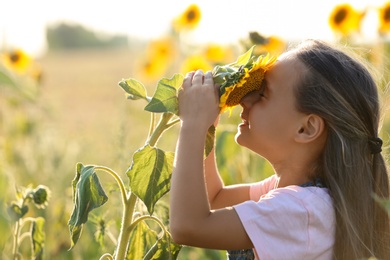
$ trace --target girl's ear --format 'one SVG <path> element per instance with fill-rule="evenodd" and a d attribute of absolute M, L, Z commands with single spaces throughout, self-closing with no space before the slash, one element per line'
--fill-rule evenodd
<path fill-rule="evenodd" d="M 325 123 L 323 119 L 317 115 L 313 114 L 309 114 L 303 118 L 301 127 L 297 131 L 296 135 L 295 140 L 300 143 L 306 143 L 311 142 L 319 138 L 325 130 Z"/>

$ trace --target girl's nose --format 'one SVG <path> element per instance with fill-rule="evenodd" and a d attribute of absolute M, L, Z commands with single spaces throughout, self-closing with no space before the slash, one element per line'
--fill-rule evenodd
<path fill-rule="evenodd" d="M 240 104 L 243 108 L 248 109 L 250 109 L 253 105 L 254 104 L 261 98 L 259 91 L 253 91 L 247 94 L 241 99 Z"/>

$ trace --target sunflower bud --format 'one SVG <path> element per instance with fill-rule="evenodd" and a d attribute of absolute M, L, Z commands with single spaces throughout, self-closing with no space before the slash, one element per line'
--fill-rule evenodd
<path fill-rule="evenodd" d="M 33 190 L 33 200 L 35 205 L 39 208 L 45 208 L 47 205 L 50 198 L 51 193 L 48 187 L 47 187 L 43 185 L 39 185 L 36 189 Z"/>

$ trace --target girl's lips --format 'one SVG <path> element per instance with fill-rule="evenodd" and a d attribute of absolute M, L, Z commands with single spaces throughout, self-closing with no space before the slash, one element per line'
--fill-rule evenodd
<path fill-rule="evenodd" d="M 240 115 L 241 120 L 242 118 L 242 123 L 239 124 L 240 127 L 248 126 L 249 124 L 246 118 L 246 115 L 242 112 Z"/>
<path fill-rule="evenodd" d="M 244 119 L 242 119 L 242 123 L 239 124 L 239 128 L 240 127 L 248 126 L 249 125 L 247 121 Z"/>

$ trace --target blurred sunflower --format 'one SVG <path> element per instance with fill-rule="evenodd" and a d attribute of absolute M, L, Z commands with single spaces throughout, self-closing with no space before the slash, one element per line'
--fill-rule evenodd
<path fill-rule="evenodd" d="M 0 63 L 3 63 L 4 67 L 9 70 L 17 73 L 20 75 L 27 76 L 39 83 L 42 79 L 42 70 L 41 66 L 32 59 L 28 54 L 21 49 L 15 49 L 8 52 L 4 52 L 0 57 L 1 58 Z"/>
<path fill-rule="evenodd" d="M 222 63 L 226 61 L 231 60 L 232 54 L 232 50 L 229 48 L 228 47 L 217 44 L 208 44 L 206 47 L 204 52 L 207 59 L 208 60 L 213 63 Z"/>
<path fill-rule="evenodd" d="M 361 21 L 365 14 L 365 12 L 359 12 L 350 5 L 351 4 L 345 4 L 337 5 L 332 11 L 329 17 L 329 24 L 331 28 L 334 32 L 339 33 L 344 36 L 347 36 L 354 32 L 360 32 L 360 25 Z"/>
<path fill-rule="evenodd" d="M 189 72 L 198 70 L 199 69 L 204 71 L 208 71 L 212 69 L 212 67 L 206 58 L 202 55 L 193 55 L 188 57 L 187 57 L 185 61 L 183 63 L 181 71 L 182 71 L 182 74 L 185 74 Z"/>
<path fill-rule="evenodd" d="M 271 36 L 266 38 L 263 44 L 257 45 L 256 46 L 254 50 L 254 54 L 256 55 L 260 55 L 266 53 L 270 53 L 271 55 L 275 55 L 277 56 L 284 52 L 286 48 L 286 42 L 282 39 L 276 36 Z"/>
<path fill-rule="evenodd" d="M 139 66 L 139 73 L 145 78 L 149 80 L 155 80 L 161 77 L 165 72 L 167 68 L 166 65 L 165 60 L 157 56 L 153 57 L 148 58 L 141 63 L 141 66 Z"/>
<path fill-rule="evenodd" d="M 390 1 L 389 1 L 383 5 L 383 6 L 379 8 L 379 27 L 378 29 L 381 34 L 389 33 L 390 31 Z"/>
<path fill-rule="evenodd" d="M 174 19 L 173 24 L 174 29 L 177 31 L 187 30 L 191 30 L 197 27 L 200 21 L 201 17 L 201 11 L 197 4 L 191 4 L 184 12 Z"/>
<path fill-rule="evenodd" d="M 147 49 L 147 57 L 151 59 L 155 59 L 153 58 L 164 60 L 168 62 L 172 61 L 175 57 L 176 56 L 176 52 L 175 43 L 173 39 L 166 37 L 149 42 Z"/>
<path fill-rule="evenodd" d="M 249 93 L 256 90 L 260 90 L 265 73 L 275 62 L 278 56 L 272 56 L 268 54 L 265 56 L 260 56 L 256 57 L 252 55 L 255 45 L 248 51 L 239 57 L 236 62 L 222 66 L 216 66 L 213 71 L 213 76 L 215 84 L 220 84 L 220 88 L 219 92 L 221 113 L 238 105 L 244 96 Z"/>
<path fill-rule="evenodd" d="M 20 49 L 16 49 L 9 52 L 3 53 L 2 58 L 2 60 L 5 66 L 9 69 L 16 72 L 21 74 L 26 73 L 30 66 L 32 62 L 31 58 L 27 53 Z"/>

